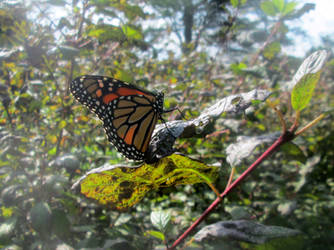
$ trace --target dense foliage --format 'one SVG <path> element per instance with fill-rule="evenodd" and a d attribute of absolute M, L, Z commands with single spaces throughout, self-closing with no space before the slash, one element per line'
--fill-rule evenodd
<path fill-rule="evenodd" d="M 247 112 L 236 115 L 223 114 L 209 131 L 204 131 L 202 136 L 178 140 L 175 147 L 179 152 L 208 164 L 220 166 L 220 176 L 214 184 L 218 190 L 224 190 L 231 168 L 226 161 L 226 147 L 236 141 L 237 136 L 256 136 L 281 131 L 281 125 L 273 107 L 279 108 L 286 120 L 292 123 L 294 114 L 286 87 L 303 60 L 283 53 L 282 47 L 293 44 L 288 35 L 291 31 L 289 24 L 315 7 L 309 4 L 301 5 L 281 0 L 263 1 L 176 0 L 124 1 L 103 0 L 5 1 L 0 3 L 0 179 L 0 247 L 11 249 L 54 249 L 58 247 L 120 249 L 151 249 L 161 244 L 171 244 L 208 206 L 217 197 L 206 183 L 165 188 L 148 194 L 142 202 L 125 212 L 114 211 L 84 198 L 70 189 L 72 184 L 88 170 L 107 164 L 123 163 L 127 160 L 114 150 L 107 140 L 100 121 L 70 95 L 68 87 L 73 78 L 83 74 L 107 75 L 150 89 L 165 91 L 165 108 L 177 105 L 188 119 L 197 117 L 203 109 L 222 97 L 255 89 L 265 89 L 274 92 L 267 103 L 255 103 Z M 302 232 L 290 247 L 308 249 L 330 249 L 334 243 L 334 167 L 333 92 L 334 60 L 329 57 L 310 104 L 300 113 L 300 125 L 305 125 L 322 113 L 327 112 L 325 118 L 270 157 L 199 226 L 220 221 L 246 219 L 269 225 L 282 226 Z M 155 229 L 151 211 L 169 211 L 170 226 L 161 234 Z M 236 175 L 241 174 L 266 146 L 264 145 L 235 167 Z M 222 240 L 221 244 L 230 249 L 256 248 L 256 244 L 246 244 L 235 241 Z M 334 43 L 329 37 L 324 39 L 324 49 L 331 51 Z M 181 119 L 180 114 L 176 111 L 165 116 L 166 120 Z M 211 243 L 199 243 L 208 249 Z"/>

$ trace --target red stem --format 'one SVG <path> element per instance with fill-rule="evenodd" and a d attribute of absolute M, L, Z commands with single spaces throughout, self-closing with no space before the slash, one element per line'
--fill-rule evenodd
<path fill-rule="evenodd" d="M 288 131 L 287 131 L 281 135 L 259 158 L 244 172 L 229 186 L 224 191 L 204 212 L 183 234 L 179 237 L 169 249 L 173 249 L 178 245 L 180 244 L 182 240 L 183 240 L 194 230 L 196 226 L 210 214 L 214 208 L 216 208 L 226 195 L 242 182 L 258 165 L 272 153 L 276 150 L 284 143 L 290 141 L 294 138 L 294 134 Z"/>

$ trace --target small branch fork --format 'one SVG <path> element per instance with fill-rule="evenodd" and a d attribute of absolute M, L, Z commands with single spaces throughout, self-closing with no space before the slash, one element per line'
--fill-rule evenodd
<path fill-rule="evenodd" d="M 289 131 L 285 131 L 253 164 L 230 185 L 226 187 L 225 191 L 219 195 L 219 196 L 204 212 L 182 235 L 177 239 L 169 249 L 169 250 L 173 249 L 183 241 L 197 226 L 200 223 L 214 210 L 223 199 L 225 197 L 235 188 L 261 163 L 269 156 L 275 151 L 283 144 L 293 140 L 295 136 L 294 132 Z"/>

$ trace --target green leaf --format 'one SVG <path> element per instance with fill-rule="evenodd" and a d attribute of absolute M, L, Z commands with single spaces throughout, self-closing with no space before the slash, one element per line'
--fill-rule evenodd
<path fill-rule="evenodd" d="M 52 229 L 55 234 L 60 237 L 68 237 L 70 234 L 71 224 L 68 218 L 66 213 L 62 210 L 58 209 L 56 209 L 52 211 Z"/>
<path fill-rule="evenodd" d="M 35 205 L 30 211 L 30 218 L 32 227 L 38 232 L 42 234 L 46 234 L 49 232 L 52 219 L 52 213 L 48 203 L 44 202 L 40 202 Z"/>
<path fill-rule="evenodd" d="M 297 10 L 294 8 L 294 10 L 293 12 L 287 15 L 285 14 L 286 15 L 285 19 L 287 20 L 298 19 L 306 13 L 312 11 L 310 10 L 314 10 L 316 7 L 317 6 L 313 3 L 305 3 L 303 7 Z M 290 4 L 295 6 L 298 4 L 294 2 L 293 2 L 286 4 L 288 5 Z M 286 6 L 287 12 L 292 6 Z"/>
<path fill-rule="evenodd" d="M 125 38 L 124 33 L 121 29 L 122 28 L 113 25 L 103 24 L 98 24 L 100 25 L 93 26 L 93 27 L 89 29 L 88 35 L 91 36 L 96 37 L 100 42 L 104 43 L 108 41 L 124 41 Z"/>
<path fill-rule="evenodd" d="M 278 13 L 273 2 L 269 1 L 266 1 L 261 3 L 261 8 L 264 13 L 269 16 L 276 16 Z"/>
<path fill-rule="evenodd" d="M 277 10 L 279 10 L 279 12 L 283 12 L 283 10 L 285 6 L 285 0 L 272 0 L 273 3 Z"/>
<path fill-rule="evenodd" d="M 151 214 L 151 221 L 154 227 L 155 226 L 159 231 L 164 232 L 165 232 L 168 225 L 170 221 L 171 217 L 170 213 L 169 212 L 159 211 L 153 211 Z"/>
<path fill-rule="evenodd" d="M 150 235 L 156 238 L 161 240 L 162 241 L 166 240 L 165 239 L 165 238 L 164 234 L 158 231 L 150 230 L 151 231 L 146 231 L 146 234 Z"/>
<path fill-rule="evenodd" d="M 12 216 L 14 208 L 12 207 L 8 207 L 2 206 L 0 210 L 1 210 L 1 214 L 3 218 L 8 218 Z"/>
<path fill-rule="evenodd" d="M 264 57 L 270 60 L 274 58 L 276 54 L 277 55 L 281 50 L 281 44 L 278 42 L 274 42 L 270 44 L 264 49 L 263 55 Z"/>
<path fill-rule="evenodd" d="M 230 0 L 231 5 L 235 8 L 237 8 L 239 4 L 239 0 Z"/>
<path fill-rule="evenodd" d="M 284 7 L 283 14 L 284 16 L 289 14 L 293 12 L 293 10 L 294 12 L 297 5 L 297 3 L 295 2 L 289 2 L 287 3 L 286 3 Z"/>
<path fill-rule="evenodd" d="M 138 30 L 133 27 L 131 27 L 128 25 L 124 25 L 123 27 L 122 25 L 122 30 L 127 38 L 130 40 L 142 40 L 143 38 L 142 33 Z"/>
<path fill-rule="evenodd" d="M 315 52 L 305 59 L 301 66 L 299 68 L 291 82 L 288 87 L 290 89 L 293 87 L 291 95 L 291 101 L 292 107 L 296 110 L 300 111 L 306 107 L 310 101 L 314 90 L 319 80 L 321 72 L 322 67 L 326 60 L 327 56 L 327 52 L 325 50 L 321 50 Z"/>
<path fill-rule="evenodd" d="M 129 20 L 135 20 L 136 18 L 139 19 L 139 17 L 144 18 L 145 18 L 145 14 L 141 7 L 134 5 L 126 5 L 126 9 L 125 7 L 124 12 L 126 16 Z"/>
<path fill-rule="evenodd" d="M 313 74 L 308 74 L 302 77 L 299 81 L 295 86 L 291 94 L 291 103 L 294 110 L 300 111 L 304 109 L 308 104 L 310 101 L 315 88 L 319 80 L 320 76 L 320 72 Z"/>
<path fill-rule="evenodd" d="M 65 126 L 66 128 L 67 122 L 64 120 L 63 120 L 59 123 L 58 127 L 59 129 L 63 129 Z"/>
<path fill-rule="evenodd" d="M 307 158 L 304 154 L 300 147 L 295 144 L 291 142 L 288 142 L 281 146 L 282 151 L 287 155 L 289 159 L 298 161 L 305 164 L 307 159 Z"/>
<path fill-rule="evenodd" d="M 316 73 L 321 70 L 321 69 L 325 62 L 327 57 L 327 52 L 324 50 L 320 50 L 313 53 L 303 61 L 303 62 L 295 74 L 292 80 L 288 85 L 287 88 L 291 91 L 295 86 L 301 79 L 303 77 L 307 74 L 312 73 Z"/>
<path fill-rule="evenodd" d="M 206 181 L 201 175 L 205 175 L 207 179 L 214 180 L 218 175 L 218 167 L 208 166 L 202 163 L 180 155 L 175 154 L 162 159 L 158 162 L 154 164 L 143 164 L 139 167 L 119 166 L 121 165 L 103 167 L 95 169 L 89 172 L 72 186 L 73 188 L 80 187 L 80 192 L 89 198 L 96 200 L 101 204 L 107 205 L 112 209 L 123 210 L 135 205 L 144 197 L 147 192 L 161 188 L 179 185 L 201 183 Z"/>
<path fill-rule="evenodd" d="M 235 8 L 239 7 L 243 5 L 248 1 L 246 0 L 230 0 L 231 5 Z"/>
<path fill-rule="evenodd" d="M 51 148 L 48 152 L 48 156 L 49 155 L 52 156 L 50 155 L 55 155 L 57 151 L 57 147 L 55 147 Z"/>
<path fill-rule="evenodd" d="M 105 30 L 101 28 L 102 29 L 93 29 L 89 31 L 88 35 L 94 37 L 98 38 L 100 36 L 105 33 Z"/>
<path fill-rule="evenodd" d="M 113 76 L 115 78 L 123 81 L 128 83 L 132 83 L 134 80 L 133 76 L 130 71 L 125 71 L 127 70 L 118 69 L 120 70 L 117 70 Z"/>
<path fill-rule="evenodd" d="M 243 74 L 243 70 L 247 69 L 247 65 L 245 63 L 241 62 L 238 64 L 235 63 L 230 66 L 232 71 L 236 74 L 238 75 L 242 75 Z"/>

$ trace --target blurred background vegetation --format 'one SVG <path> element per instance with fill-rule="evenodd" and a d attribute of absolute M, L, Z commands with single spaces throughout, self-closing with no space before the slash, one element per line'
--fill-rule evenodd
<path fill-rule="evenodd" d="M 282 52 L 284 46 L 293 45 L 293 40 L 286 35 L 294 31 L 285 23 L 296 20 L 315 7 L 311 4 L 286 3 L 284 8 L 279 8 L 280 1 L 198 0 L 37 0 L 33 1 L 1 1 L 0 18 L 0 214 L 0 247 L 11 249 L 102 248 L 152 249 L 161 242 L 145 232 L 154 229 L 150 221 L 151 210 L 169 210 L 172 216 L 172 225 L 168 232 L 167 240 L 173 242 L 207 207 L 216 197 L 206 184 L 180 186 L 150 193 L 140 204 L 125 212 L 111 211 L 79 196 L 70 189 L 75 180 L 88 170 L 106 164 L 114 164 L 127 161 L 108 142 L 100 121 L 70 95 L 68 85 L 73 78 L 83 74 L 107 75 L 136 84 L 147 89 L 165 91 L 165 108 L 178 105 L 188 119 L 194 118 L 208 105 L 225 96 L 258 88 L 273 91 L 271 100 L 278 105 L 288 119 L 292 114 L 288 94 L 284 89 L 303 60 Z M 266 224 L 288 227 L 302 231 L 303 249 L 331 249 L 334 243 L 334 143 L 333 116 L 331 112 L 325 119 L 295 141 L 300 150 L 296 158 L 289 149 L 278 152 L 257 169 L 201 226 L 223 220 L 250 219 Z M 221 176 L 215 185 L 222 191 L 226 183 L 230 167 L 226 162 L 225 148 L 240 135 L 256 136 L 281 130 L 280 124 L 274 112 L 266 103 L 255 105 L 251 111 L 234 117 L 224 116 L 217 121 L 214 129 L 219 132 L 229 128 L 229 133 L 218 133 L 208 137 L 178 140 L 175 146 L 178 151 L 209 164 L 221 166 Z M 334 62 L 331 56 L 323 73 L 310 107 L 302 113 L 301 121 L 304 125 L 320 114 L 333 108 L 333 88 Z M 237 168 L 237 174 L 241 173 L 264 148 L 260 148 L 254 155 Z M 332 51 L 334 41 L 326 37 L 321 48 Z M 176 111 L 165 116 L 166 120 L 181 119 Z"/>

